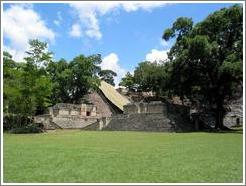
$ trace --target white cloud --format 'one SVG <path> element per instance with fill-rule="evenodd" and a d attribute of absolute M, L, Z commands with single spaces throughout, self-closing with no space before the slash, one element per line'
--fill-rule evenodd
<path fill-rule="evenodd" d="M 168 60 L 168 57 L 167 52 L 170 50 L 162 50 L 152 49 L 151 52 L 146 55 L 146 61 L 154 62 L 161 63 L 159 62 L 164 62 Z"/>
<path fill-rule="evenodd" d="M 166 5 L 166 3 L 164 2 L 122 2 L 113 1 L 109 2 L 76 2 L 70 3 L 70 5 L 73 9 L 78 17 L 79 18 L 81 27 L 83 31 L 83 35 L 88 36 L 86 37 L 97 39 L 97 40 L 101 39 L 102 35 L 99 24 L 98 17 L 112 12 L 120 9 L 125 11 L 127 12 L 131 12 L 136 11 L 141 9 L 147 11 L 151 11 L 152 9 Z"/>
<path fill-rule="evenodd" d="M 119 59 L 117 55 L 118 54 L 112 53 L 108 54 L 110 55 L 105 56 L 102 60 L 102 61 L 101 65 L 100 65 L 103 70 L 108 69 L 113 71 L 117 73 L 117 77 L 115 77 L 115 81 L 114 81 L 117 87 L 122 77 L 126 74 L 126 70 L 122 68 L 119 64 Z"/>
<path fill-rule="evenodd" d="M 73 24 L 70 33 L 69 31 L 70 36 L 75 37 L 80 37 L 81 35 L 81 28 L 79 24 L 75 23 L 76 24 Z"/>
<path fill-rule="evenodd" d="M 53 21 L 54 24 L 58 26 L 59 26 L 61 22 L 63 19 L 61 15 L 61 13 L 59 10 L 57 13 L 57 19 Z"/>
<path fill-rule="evenodd" d="M 25 57 L 25 53 L 21 50 L 17 50 L 13 48 L 7 46 L 3 46 L 3 50 L 8 52 L 12 55 L 13 59 L 17 61 L 18 62 L 22 62 L 24 57 Z"/>
<path fill-rule="evenodd" d="M 126 2 L 122 3 L 122 5 L 125 11 L 129 12 L 134 11 L 136 11 L 140 9 L 147 11 L 151 11 L 152 9 L 166 5 L 168 3 L 162 2 Z"/>
<path fill-rule="evenodd" d="M 53 23 L 58 26 L 60 25 L 60 22 L 58 20 L 54 20 Z"/>
<path fill-rule="evenodd" d="M 9 40 L 9 45 L 4 48 L 10 52 L 14 59 L 18 61 L 22 60 L 25 55 L 25 52 L 28 48 L 28 41 L 31 39 L 43 39 L 48 41 L 53 42 L 55 38 L 55 33 L 50 29 L 46 26 L 45 22 L 41 19 L 40 15 L 35 12 L 32 8 L 32 6 L 13 5 L 4 11 L 2 16 L 3 24 L 3 37 Z"/>

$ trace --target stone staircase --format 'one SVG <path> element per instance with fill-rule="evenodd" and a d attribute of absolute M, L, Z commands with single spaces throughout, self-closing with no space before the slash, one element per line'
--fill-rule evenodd
<path fill-rule="evenodd" d="M 88 118 L 88 119 L 76 117 L 54 117 L 50 123 L 48 127 L 50 127 L 47 129 L 54 129 L 58 128 L 63 129 L 83 129 L 83 128 L 95 123 L 98 121 L 97 118 Z"/>
<path fill-rule="evenodd" d="M 113 116 L 111 119 L 102 130 L 112 130 L 131 131 L 160 131 L 164 132 L 171 131 L 176 131 L 175 125 L 173 124 L 171 120 L 166 117 L 162 114 L 133 114 L 129 115 L 121 115 Z"/>

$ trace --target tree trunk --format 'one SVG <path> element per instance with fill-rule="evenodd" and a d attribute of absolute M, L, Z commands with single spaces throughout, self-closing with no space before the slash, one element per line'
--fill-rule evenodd
<path fill-rule="evenodd" d="M 216 121 L 215 128 L 218 129 L 223 129 L 225 128 L 223 122 L 224 114 L 223 103 L 222 105 L 219 101 L 219 103 L 217 103 L 216 114 Z"/>

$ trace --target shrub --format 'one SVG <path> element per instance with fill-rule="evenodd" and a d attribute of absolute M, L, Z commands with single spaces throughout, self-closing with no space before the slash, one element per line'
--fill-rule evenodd
<path fill-rule="evenodd" d="M 26 126 L 17 128 L 14 128 L 8 131 L 11 133 L 19 134 L 32 133 L 39 133 L 44 132 L 44 126 L 41 124 L 34 123 L 30 124 Z"/>
<path fill-rule="evenodd" d="M 29 125 L 27 124 L 33 123 L 33 119 L 27 116 L 20 115 L 16 114 L 5 114 L 3 118 L 3 129 L 6 130 L 10 130 L 15 128 L 19 128 Z"/>
<path fill-rule="evenodd" d="M 44 127 L 42 124 L 38 124 L 33 122 L 33 118 L 26 116 L 14 114 L 5 114 L 3 118 L 3 129 L 4 131 L 8 131 L 11 133 L 39 133 L 44 131 Z"/>

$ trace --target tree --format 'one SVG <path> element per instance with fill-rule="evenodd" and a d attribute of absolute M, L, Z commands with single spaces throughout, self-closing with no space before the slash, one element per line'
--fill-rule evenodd
<path fill-rule="evenodd" d="M 90 89 L 97 89 L 100 84 L 100 80 L 97 75 L 101 70 L 99 66 L 101 62 L 101 55 L 96 55 L 88 56 L 80 55 L 76 57 L 69 63 L 63 59 L 57 62 L 52 62 L 48 65 L 47 70 L 51 79 L 53 83 L 52 96 L 52 100 L 53 104 L 60 102 L 69 103 L 81 103 L 84 95 L 87 94 Z"/>
<path fill-rule="evenodd" d="M 174 83 L 171 88 L 174 94 L 184 97 L 185 96 L 190 99 L 197 108 L 207 108 L 214 112 L 216 116 L 216 128 L 224 129 L 223 118 L 226 112 L 226 104 L 228 100 L 230 100 L 237 89 L 242 83 L 243 74 L 242 67 L 243 59 L 242 55 L 243 31 L 243 8 L 239 5 L 235 5 L 229 8 L 224 8 L 211 14 L 203 21 L 193 26 L 187 17 L 187 19 L 182 18 L 182 24 L 179 24 L 181 19 L 177 19 L 172 28 L 165 30 L 163 35 L 163 39 L 168 40 L 173 37 L 177 38 L 176 42 L 170 51 L 169 56 L 172 65 L 172 69 L 170 81 Z"/>
<path fill-rule="evenodd" d="M 81 98 L 86 94 L 87 94 L 90 89 L 95 89 L 99 86 L 100 82 L 99 77 L 98 79 L 97 75 L 100 70 L 100 67 L 98 66 L 101 62 L 101 56 L 99 55 L 94 55 L 86 57 L 83 55 L 81 55 L 76 57 L 70 62 L 69 67 L 71 70 L 72 75 L 69 93 L 71 100 L 72 103 L 79 103 L 81 102 Z"/>
<path fill-rule="evenodd" d="M 130 91 L 135 90 L 135 83 L 134 76 L 129 72 L 127 72 L 125 76 L 125 77 L 122 78 L 120 84 L 119 82 L 119 86 L 123 86 L 129 89 Z"/>
<path fill-rule="evenodd" d="M 3 54 L 3 101 L 4 99 L 3 109 L 4 113 L 17 113 L 21 112 L 21 110 L 19 106 L 22 102 L 20 90 L 20 82 L 21 76 L 23 72 L 20 67 L 21 65 L 17 63 L 13 60 L 11 55 L 7 52 L 4 51 Z"/>
<path fill-rule="evenodd" d="M 63 59 L 57 62 L 53 62 L 52 57 L 52 53 L 48 51 L 47 43 L 36 40 L 30 40 L 29 43 L 30 46 L 23 63 L 16 63 L 10 54 L 6 52 L 3 53 L 4 81 L 4 112 L 7 113 L 19 114 L 26 117 L 38 114 L 43 114 L 48 107 L 59 102 L 72 103 L 81 103 L 84 95 L 87 94 L 90 89 L 96 89 L 100 86 L 100 81 L 98 74 L 101 70 L 100 66 L 101 60 L 101 56 L 100 54 L 88 56 L 80 55 L 76 57 L 69 63 Z M 110 72 L 111 75 L 117 75 L 113 72 Z"/>
<path fill-rule="evenodd" d="M 70 96 L 69 91 L 71 86 L 72 72 L 70 68 L 69 67 L 69 63 L 64 59 L 62 59 L 56 62 L 51 62 L 47 67 L 47 71 L 53 84 L 51 96 L 52 104 L 61 103 L 61 102 L 65 103 L 69 103 L 70 99 Z"/>
<path fill-rule="evenodd" d="M 115 86 L 114 79 L 115 75 L 116 77 L 117 75 L 118 74 L 113 71 L 111 70 L 106 69 L 108 70 L 101 70 L 98 74 L 101 80 L 103 80 L 108 83 L 114 86 Z"/>
<path fill-rule="evenodd" d="M 134 72 L 134 81 L 136 84 L 138 90 L 143 91 L 151 91 L 155 93 L 157 97 L 162 96 L 166 88 L 167 80 L 168 77 L 167 70 L 166 66 L 167 68 L 168 63 L 159 64 L 157 63 L 153 63 L 147 61 L 140 63 L 139 63 Z"/>
<path fill-rule="evenodd" d="M 29 43 L 30 47 L 28 51 L 26 51 L 27 55 L 28 55 L 25 59 L 28 63 L 32 63 L 34 65 L 39 68 L 44 67 L 45 67 L 49 64 L 48 63 L 52 61 L 52 55 L 53 53 L 48 51 L 48 44 L 46 42 L 42 42 L 37 39 L 33 39 L 35 40 L 30 40 Z"/>
<path fill-rule="evenodd" d="M 4 69 L 4 96 L 5 100 L 4 104 L 5 112 L 17 114 L 20 114 L 24 116 L 29 116 L 34 114 L 43 113 L 50 101 L 49 98 L 51 91 L 51 82 L 45 71 L 45 66 L 41 65 L 40 66 L 41 62 L 50 61 L 51 59 L 50 53 L 47 50 L 47 44 L 44 43 L 37 40 L 29 40 L 30 50 L 26 52 L 28 56 L 25 58 L 25 62 L 21 63 L 17 63 L 13 60 L 11 55 L 4 51 L 4 57 L 3 61 Z"/>

